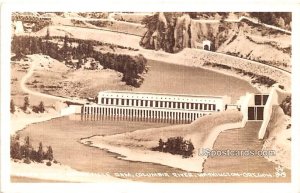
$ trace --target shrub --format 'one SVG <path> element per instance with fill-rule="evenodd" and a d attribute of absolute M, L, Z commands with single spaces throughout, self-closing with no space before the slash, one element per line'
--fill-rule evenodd
<path fill-rule="evenodd" d="M 274 83 L 275 85 L 276 81 L 266 76 L 258 75 L 257 74 L 255 79 L 251 81 L 253 84 L 257 83 L 265 85 L 268 87 L 271 87 Z"/>
<path fill-rule="evenodd" d="M 27 158 L 25 158 L 23 162 L 27 164 L 30 164 L 31 162 L 28 156 Z"/>
<path fill-rule="evenodd" d="M 181 137 L 169 137 L 165 143 L 162 139 L 159 139 L 159 142 L 157 147 L 152 148 L 153 151 L 158 151 L 165 152 L 173 154 L 181 155 L 185 158 L 192 157 L 193 155 L 194 146 L 191 141 L 192 140 L 185 140 Z"/>
<path fill-rule="evenodd" d="M 45 111 L 44 102 L 43 104 L 42 100 L 38 106 L 34 106 L 32 107 L 32 111 L 36 113 L 44 113 Z"/>
<path fill-rule="evenodd" d="M 280 106 L 283 110 L 286 115 L 291 116 L 291 95 L 290 95 L 286 97 L 280 105 Z"/>
<path fill-rule="evenodd" d="M 37 106 L 33 106 L 32 109 L 33 112 L 38 113 L 39 113 L 39 108 Z"/>
<path fill-rule="evenodd" d="M 49 160 L 46 164 L 47 166 L 51 166 L 52 165 L 50 161 Z"/>

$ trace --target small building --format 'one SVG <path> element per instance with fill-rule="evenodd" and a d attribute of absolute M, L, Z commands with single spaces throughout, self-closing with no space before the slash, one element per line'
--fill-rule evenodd
<path fill-rule="evenodd" d="M 211 41 L 207 40 L 204 40 L 202 44 L 203 44 L 203 50 L 206 50 L 211 51 Z"/>
<path fill-rule="evenodd" d="M 199 42 L 195 42 L 195 48 L 200 49 L 211 51 L 211 47 L 212 49 L 211 45 L 211 41 L 207 40 L 205 40 L 201 43 Z"/>

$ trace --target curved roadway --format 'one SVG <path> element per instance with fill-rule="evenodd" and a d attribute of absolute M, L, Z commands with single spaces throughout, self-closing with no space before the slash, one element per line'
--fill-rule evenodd
<path fill-rule="evenodd" d="M 211 53 L 216 53 L 214 54 L 222 56 L 236 59 L 252 63 L 259 65 L 267 66 L 275 70 L 278 70 L 283 73 L 289 75 L 291 75 L 291 72 L 281 68 L 267 64 L 255 61 L 254 61 L 247 59 L 234 56 L 223 53 L 218 52 L 214 52 L 205 50 L 201 50 L 202 52 Z"/>
<path fill-rule="evenodd" d="M 34 70 L 36 66 L 38 63 L 34 62 L 31 62 L 28 71 L 25 76 L 23 76 L 20 82 L 21 89 L 25 92 L 29 94 L 41 97 L 43 97 L 60 101 L 68 101 L 76 103 L 84 104 L 88 101 L 83 100 L 68 98 L 56 96 L 51 95 L 43 93 L 41 93 L 37 91 L 30 90 L 30 89 L 26 87 L 26 83 L 29 78 L 31 77 L 34 72 Z"/>
<path fill-rule="evenodd" d="M 203 50 L 198 49 L 194 48 L 189 48 L 192 49 L 202 51 L 206 53 L 214 53 L 221 56 L 228 57 L 245 61 L 253 63 L 260 65 L 268 66 L 269 67 L 275 70 L 278 70 L 286 74 L 290 75 L 291 73 L 290 71 L 274 66 L 251 60 L 230 55 L 223 53 L 218 52 L 214 52 Z M 93 29 L 99 30 L 100 31 L 104 31 L 112 33 L 122 34 L 131 36 L 135 36 L 142 37 L 142 36 L 125 32 L 120 32 L 108 29 L 101 28 L 97 27 L 93 27 Z M 140 46 L 136 48 L 145 51 L 147 51 L 147 49 L 144 49 Z M 75 29 L 75 26 L 64 25 L 72 28 L 73 26 Z M 79 27 L 82 28 L 90 29 L 92 28 L 85 27 Z M 76 28 L 78 28 L 77 25 Z M 167 52 L 166 54 L 168 54 Z"/>

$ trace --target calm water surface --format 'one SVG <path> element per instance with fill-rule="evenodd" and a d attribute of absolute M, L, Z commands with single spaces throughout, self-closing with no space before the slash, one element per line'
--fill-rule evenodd
<path fill-rule="evenodd" d="M 160 62 L 152 61 L 147 61 L 150 68 L 143 83 L 140 88 L 135 90 L 139 91 L 161 93 L 174 93 L 185 94 L 206 95 L 221 96 L 226 95 L 231 97 L 233 102 L 234 102 L 241 96 L 246 94 L 246 92 L 251 92 L 256 93 L 260 91 L 253 87 L 246 81 L 209 70 L 204 69 L 195 67 L 191 67 L 183 66 Z"/>

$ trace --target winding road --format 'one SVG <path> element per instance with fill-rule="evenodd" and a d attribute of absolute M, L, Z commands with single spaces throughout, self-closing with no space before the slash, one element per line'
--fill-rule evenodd
<path fill-rule="evenodd" d="M 215 53 L 217 55 L 224 57 L 232 58 L 238 60 L 252 63 L 253 64 L 264 66 L 268 66 L 270 68 L 274 70 L 277 70 L 281 72 L 290 76 L 291 74 L 291 72 L 287 70 L 274 66 L 273 66 L 269 64 L 262 63 L 255 61 L 243 58 L 238 57 L 231 55 L 230 55 L 223 53 L 217 52 L 213 52 L 205 50 L 199 50 L 208 54 L 211 53 Z"/>
<path fill-rule="evenodd" d="M 198 49 L 194 48 L 187 48 L 185 49 L 197 50 L 198 52 L 202 52 L 208 55 L 213 55 L 223 57 L 225 57 L 241 61 L 247 62 L 253 64 L 262 66 L 266 66 L 271 69 L 274 70 L 280 71 L 281 73 L 288 74 L 290 77 L 291 73 L 291 72 L 287 70 L 274 66 L 251 60 L 234 56 L 223 53 L 218 52 L 214 52 L 203 50 Z M 117 34 L 122 34 L 127 36 L 128 37 L 123 37 L 122 35 L 122 39 L 127 38 L 125 39 L 130 39 L 135 40 L 136 37 L 142 37 L 139 35 L 133 34 L 125 32 L 121 32 L 113 30 L 101 28 L 99 27 L 87 28 L 89 27 L 81 27 L 79 28 L 89 29 L 93 29 L 105 32 L 106 34 L 103 35 L 110 35 L 114 36 Z M 133 48 L 138 49 L 142 51 L 142 54 L 149 55 L 153 55 L 151 51 L 153 51 L 154 50 L 149 50 L 142 47 L 137 44 L 135 45 L 138 45 Z M 114 43 L 112 44 L 127 46 L 119 43 L 121 42 L 115 41 L 117 42 L 107 42 L 105 43 Z M 64 25 L 70 29 L 79 27 L 75 26 Z M 170 55 L 168 54 L 170 53 L 159 53 L 165 55 Z M 157 57 L 155 56 L 151 58 L 149 59 L 154 59 Z M 105 41 L 106 40 L 99 40 L 102 41 L 106 42 Z M 92 38 L 93 40 L 93 36 L 88 38 Z M 95 40 L 98 40 L 96 36 Z M 145 54 L 148 52 L 149 52 L 149 54 Z M 175 56 L 174 55 L 174 54 L 170 54 L 171 55 Z M 129 37 L 132 36 L 133 38 Z M 181 52 L 177 53 L 180 54 Z M 274 26 L 273 26 L 274 28 L 276 27 Z M 68 30 L 66 29 L 65 29 L 66 31 Z"/>
<path fill-rule="evenodd" d="M 28 71 L 25 76 L 23 76 L 20 82 L 21 89 L 25 92 L 29 94 L 50 99 L 52 99 L 63 102 L 66 101 L 68 101 L 76 103 L 84 104 L 88 101 L 82 99 L 78 99 L 68 98 L 56 96 L 51 95 L 32 90 L 27 87 L 26 88 L 26 83 L 28 80 L 33 74 L 36 67 L 39 63 L 34 61 L 29 63 L 29 67 Z M 20 61 L 19 63 L 21 63 Z"/>

